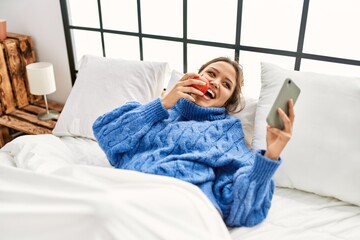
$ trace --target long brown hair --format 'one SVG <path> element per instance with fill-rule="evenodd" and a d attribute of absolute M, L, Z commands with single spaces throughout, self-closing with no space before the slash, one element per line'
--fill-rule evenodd
<path fill-rule="evenodd" d="M 217 57 L 207 62 L 201 66 L 198 72 L 199 73 L 203 71 L 206 67 L 213 63 L 222 61 L 227 63 L 231 65 L 234 69 L 236 73 L 236 83 L 235 88 L 233 93 L 230 97 L 226 102 L 224 106 L 226 110 L 230 113 L 233 113 L 241 111 L 244 107 L 244 103 L 241 100 L 242 91 L 241 91 L 244 84 L 243 72 L 242 67 L 239 63 L 233 60 L 228 57 Z"/>

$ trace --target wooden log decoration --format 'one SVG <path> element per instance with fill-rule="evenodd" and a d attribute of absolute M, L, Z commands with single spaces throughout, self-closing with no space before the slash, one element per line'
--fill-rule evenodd
<path fill-rule="evenodd" d="M 36 57 L 34 48 L 31 36 L 24 35 L 20 34 L 12 33 L 8 32 L 7 34 L 7 38 L 15 39 L 19 41 L 19 45 L 20 51 L 22 55 L 22 59 L 24 60 L 26 66 L 27 65 L 36 61 Z"/>
<path fill-rule="evenodd" d="M 0 124 L 0 148 L 2 147 L 8 142 L 12 140 L 12 138 L 10 134 L 9 128 L 5 126 L 1 126 Z"/>
<path fill-rule="evenodd" d="M 25 82 L 24 75 L 26 74 L 25 67 L 23 64 L 18 47 L 18 41 L 14 39 L 7 39 L 3 41 L 5 51 L 5 57 L 7 61 L 7 65 L 16 101 L 19 108 L 23 107 L 29 104 Z"/>
<path fill-rule="evenodd" d="M 52 130 L 41 126 L 39 126 L 30 122 L 25 121 L 9 115 L 4 115 L 0 117 L 0 125 L 8 127 L 27 134 L 34 134 L 32 135 L 39 134 L 51 134 Z"/>
<path fill-rule="evenodd" d="M 4 54 L 4 47 L 2 43 L 0 43 L 0 99 L 1 105 L 0 114 L 2 114 L 2 112 L 9 113 L 15 110 L 16 105 L 15 104 L 14 97 L 10 80 L 7 69 L 7 66 Z"/>
<path fill-rule="evenodd" d="M 31 37 L 19 34 L 7 33 L 7 39 L 0 41 L 0 148 L 15 137 L 24 134 L 50 134 L 56 123 L 56 120 L 50 121 L 43 121 L 37 118 L 38 113 L 45 111 L 45 105 L 43 96 L 38 96 L 30 94 L 30 90 L 25 66 L 36 61 L 35 53 Z M 62 112 L 63 104 L 50 101 L 48 103 L 49 109 L 53 109 Z"/>
<path fill-rule="evenodd" d="M 36 61 L 36 57 L 32 39 L 31 36 L 23 35 L 22 34 L 10 33 L 8 31 L 7 36 L 8 38 L 15 39 L 18 41 L 18 46 L 20 54 L 21 60 L 23 63 L 23 71 L 20 72 L 23 73 L 23 77 L 25 82 L 26 90 L 27 88 L 27 93 L 29 97 L 30 103 L 33 103 L 39 101 L 43 99 L 43 96 L 34 95 L 30 93 L 30 89 L 26 72 L 26 65 L 33 63 Z"/>

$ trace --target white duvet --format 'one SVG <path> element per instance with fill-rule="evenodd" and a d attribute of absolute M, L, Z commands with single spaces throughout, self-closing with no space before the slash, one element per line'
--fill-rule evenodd
<path fill-rule="evenodd" d="M 119 239 L 129 240 L 136 239 L 230 239 L 229 233 L 217 211 L 206 197 L 199 189 L 192 185 L 176 179 L 110 168 L 105 157 L 93 141 L 78 139 L 68 139 L 63 141 L 51 135 L 38 135 L 17 138 L 0 150 L 0 239 L 14 240 L 18 239 L 79 240 L 84 239 L 88 240 Z"/>
<path fill-rule="evenodd" d="M 201 191 L 192 185 L 175 179 L 110 168 L 105 155 L 94 141 L 88 139 L 67 137 L 59 138 L 52 135 L 22 136 L 0 149 L 0 239 L 63 239 L 84 239 L 88 240 L 117 239 L 208 239 L 261 240 L 265 239 L 288 240 L 302 239 L 339 240 L 360 240 L 360 207 L 349 204 L 338 200 L 296 190 L 281 188 L 276 189 L 271 210 L 264 222 L 252 228 L 241 228 L 227 229 L 216 210 Z"/>

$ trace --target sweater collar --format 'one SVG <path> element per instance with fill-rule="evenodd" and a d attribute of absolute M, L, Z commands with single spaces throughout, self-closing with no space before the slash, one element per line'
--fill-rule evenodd
<path fill-rule="evenodd" d="M 210 121 L 224 119 L 226 116 L 226 109 L 222 107 L 203 107 L 199 106 L 192 102 L 184 98 L 182 98 L 177 102 L 176 107 L 180 113 L 183 117 L 189 120 L 203 121 L 208 120 Z"/>

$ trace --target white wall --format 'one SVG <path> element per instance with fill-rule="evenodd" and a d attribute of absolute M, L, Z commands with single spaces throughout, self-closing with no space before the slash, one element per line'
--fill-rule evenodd
<path fill-rule="evenodd" d="M 37 57 L 37 61 L 45 61 L 53 63 L 55 74 L 57 90 L 56 92 L 48 96 L 49 99 L 63 103 L 65 102 L 70 92 L 72 86 L 69 66 L 68 62 L 66 45 L 61 15 L 60 2 L 59 0 L 0 0 L 0 19 L 7 19 L 7 31 L 21 34 L 30 35 L 33 39 L 35 49 Z"/>

